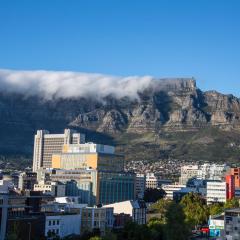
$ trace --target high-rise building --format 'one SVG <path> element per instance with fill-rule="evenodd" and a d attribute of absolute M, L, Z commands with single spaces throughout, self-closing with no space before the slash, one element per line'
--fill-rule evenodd
<path fill-rule="evenodd" d="M 52 155 L 52 168 L 56 168 L 68 170 L 79 169 L 84 169 L 88 168 L 100 170 L 111 171 L 124 171 L 124 160 L 123 156 L 115 153 L 115 147 L 106 145 L 91 143 L 86 143 L 84 144 L 70 144 L 64 145 L 62 153 Z"/>
<path fill-rule="evenodd" d="M 228 199 L 231 199 L 235 197 L 235 179 L 233 175 L 226 175 L 227 192 L 227 194 L 226 198 Z"/>
<path fill-rule="evenodd" d="M 90 169 L 83 169 L 81 170 L 53 170 L 51 177 L 52 181 L 58 181 L 65 182 L 67 186 L 67 193 L 75 196 L 79 196 L 81 203 L 86 203 L 90 205 L 99 204 L 108 204 L 127 200 L 131 200 L 135 199 L 135 174 L 126 172 L 117 172 L 101 171 Z M 71 180 L 76 180 L 75 186 L 72 181 L 71 185 L 70 183 Z"/>
<path fill-rule="evenodd" d="M 146 186 L 146 178 L 145 174 L 136 174 L 135 189 L 136 198 L 142 199 L 144 198 L 144 194 Z"/>
<path fill-rule="evenodd" d="M 66 144 L 76 144 L 85 143 L 85 135 L 83 134 L 77 133 L 72 130 L 68 129 L 65 129 L 63 134 L 50 134 L 48 131 L 44 130 L 38 130 L 35 136 L 34 141 L 33 165 L 33 170 L 34 172 L 41 168 L 51 168 L 52 164 L 52 155 L 62 153 L 63 145 Z"/>
<path fill-rule="evenodd" d="M 124 172 L 114 172 L 102 171 L 98 171 L 98 177 L 96 203 L 99 204 L 108 204 L 116 202 L 119 202 L 127 200 L 134 200 L 135 198 L 135 175 L 134 173 Z"/>

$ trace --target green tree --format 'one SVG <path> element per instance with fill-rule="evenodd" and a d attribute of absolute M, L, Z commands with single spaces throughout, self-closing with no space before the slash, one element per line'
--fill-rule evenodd
<path fill-rule="evenodd" d="M 209 210 L 209 213 L 211 216 L 220 214 L 224 211 L 224 207 L 222 203 L 215 203 L 208 206 Z"/>
<path fill-rule="evenodd" d="M 189 225 L 197 227 L 196 226 L 198 225 L 207 222 L 209 214 L 208 212 L 208 208 L 206 204 L 206 202 L 199 194 L 195 193 L 189 193 L 183 197 L 180 203 L 182 207 L 186 217 L 186 221 Z"/>
<path fill-rule="evenodd" d="M 227 200 L 225 204 L 224 205 L 224 209 L 234 208 L 238 208 L 239 206 L 239 200 L 237 198 L 234 198 Z"/>
<path fill-rule="evenodd" d="M 118 239 L 123 240 L 142 240 L 151 239 L 150 231 L 149 230 L 146 225 L 139 225 L 133 222 L 128 222 L 124 227 L 120 234 L 119 233 Z"/>
<path fill-rule="evenodd" d="M 185 240 L 188 238 L 189 234 L 189 228 L 185 221 L 185 215 L 183 211 L 183 209 L 181 205 L 174 202 L 172 202 L 168 207 L 166 214 L 166 224 L 164 230 L 164 240 Z"/>
<path fill-rule="evenodd" d="M 168 208 L 168 207 L 171 203 L 173 201 L 166 199 L 161 199 L 159 200 L 155 203 L 151 205 L 150 210 L 151 213 L 155 213 L 157 217 L 163 224 L 166 223 L 166 212 Z"/>
<path fill-rule="evenodd" d="M 104 235 L 103 240 L 117 240 L 117 235 L 112 232 L 107 232 L 105 236 Z"/>
<path fill-rule="evenodd" d="M 12 225 L 10 225 L 9 229 L 11 230 L 9 231 L 7 236 L 7 240 L 21 240 L 20 235 L 21 235 L 20 231 L 21 233 L 21 227 L 19 222 L 15 221 Z"/>
<path fill-rule="evenodd" d="M 7 240 L 18 240 L 19 239 L 17 235 L 18 234 L 12 233 L 8 234 L 8 235 L 6 239 Z"/>
<path fill-rule="evenodd" d="M 104 239 L 98 236 L 93 236 L 95 237 L 92 237 L 88 240 L 102 240 Z"/>
<path fill-rule="evenodd" d="M 164 225 L 163 225 L 161 220 L 157 218 L 154 218 L 150 219 L 147 225 L 148 228 L 150 232 L 151 238 L 151 240 L 162 240 L 163 238 L 163 229 Z"/>

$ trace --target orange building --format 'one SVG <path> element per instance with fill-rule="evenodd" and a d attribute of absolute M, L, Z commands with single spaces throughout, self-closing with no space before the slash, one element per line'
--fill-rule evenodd
<path fill-rule="evenodd" d="M 124 160 L 123 156 L 114 153 L 114 147 L 104 145 L 89 143 L 86 144 L 75 144 L 63 145 L 63 149 L 61 154 L 56 154 L 52 155 L 52 168 L 65 169 L 65 170 L 82 169 L 88 169 L 86 168 L 92 169 L 110 171 L 124 171 Z"/>
<path fill-rule="evenodd" d="M 230 175 L 234 176 L 235 186 L 235 188 L 240 188 L 240 168 L 231 168 L 230 171 Z"/>

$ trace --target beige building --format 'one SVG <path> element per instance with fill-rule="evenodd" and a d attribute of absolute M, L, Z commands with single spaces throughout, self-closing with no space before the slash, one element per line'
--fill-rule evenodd
<path fill-rule="evenodd" d="M 189 180 L 193 178 L 197 178 L 199 169 L 199 166 L 197 165 L 186 165 L 181 167 L 181 177 L 179 179 L 179 184 L 184 185 L 186 185 L 188 181 Z"/>
<path fill-rule="evenodd" d="M 114 221 L 113 212 L 113 208 L 111 207 L 99 207 L 101 208 L 93 207 L 89 207 L 85 208 L 82 208 L 81 230 L 82 233 L 89 231 L 93 231 L 91 230 L 98 228 L 103 236 L 104 235 L 105 235 L 107 229 L 112 229 Z"/>
<path fill-rule="evenodd" d="M 55 154 L 62 153 L 63 145 L 66 144 L 76 144 L 85 143 L 85 135 L 83 134 L 77 133 L 69 129 L 65 129 L 63 134 L 50 134 L 48 131 L 44 130 L 38 130 L 35 136 L 34 141 L 33 165 L 33 170 L 34 172 L 41 168 L 51 168 L 52 162 L 52 155 Z"/>
<path fill-rule="evenodd" d="M 146 188 L 153 189 L 155 189 L 159 187 L 158 178 L 154 173 L 147 173 L 146 178 Z"/>
<path fill-rule="evenodd" d="M 111 204 L 105 205 L 105 207 L 112 207 L 114 212 L 114 214 L 122 214 L 122 213 L 130 215 L 130 216 L 134 222 L 140 225 L 146 224 L 146 218 L 147 208 L 145 202 L 142 200 L 127 200 L 129 201 L 118 202 Z"/>
<path fill-rule="evenodd" d="M 53 182 L 47 183 L 41 182 L 37 184 L 34 184 L 34 191 L 40 191 L 46 194 L 57 197 L 61 197 L 65 196 L 66 187 L 63 183 L 56 181 L 57 182 Z"/>

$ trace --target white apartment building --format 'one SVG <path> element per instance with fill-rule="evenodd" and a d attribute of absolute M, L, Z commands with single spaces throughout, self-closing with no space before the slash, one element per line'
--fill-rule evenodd
<path fill-rule="evenodd" d="M 136 174 L 135 185 L 135 190 L 136 198 L 141 199 L 143 199 L 146 186 L 146 178 L 145 174 Z"/>
<path fill-rule="evenodd" d="M 182 185 L 186 185 L 189 179 L 197 177 L 198 175 L 199 166 L 197 165 L 186 165 L 181 167 L 181 176 L 179 180 L 179 184 Z"/>
<path fill-rule="evenodd" d="M 207 183 L 207 194 L 206 196 L 207 200 L 207 204 L 212 204 L 210 203 L 218 202 L 225 203 L 227 199 L 227 193 L 226 195 L 227 188 L 227 184 L 226 182 L 216 181 L 210 181 L 208 182 Z"/>
<path fill-rule="evenodd" d="M 105 207 L 112 207 L 113 209 L 114 214 L 119 214 L 123 213 L 125 214 L 129 214 L 133 221 L 140 225 L 146 224 L 146 214 L 147 208 L 145 203 L 143 200 L 139 200 L 133 201 L 134 200 L 130 200 L 128 201 L 118 202 L 113 204 L 105 205 Z"/>
<path fill-rule="evenodd" d="M 34 141 L 33 165 L 33 170 L 34 172 L 41 168 L 51 168 L 52 162 L 52 155 L 62 153 L 62 149 L 64 144 L 78 144 L 85 143 L 85 136 L 84 134 L 76 133 L 73 131 L 69 129 L 65 129 L 63 134 L 51 134 L 46 130 L 38 130 L 35 136 Z"/>
<path fill-rule="evenodd" d="M 199 166 L 199 169 L 197 177 L 199 179 L 219 180 L 223 180 L 222 179 L 226 173 L 230 168 L 225 164 L 212 164 L 206 163 L 204 164 Z"/>
<path fill-rule="evenodd" d="M 162 185 L 162 189 L 166 192 L 166 194 L 165 198 L 173 200 L 173 192 L 179 191 L 180 190 L 187 187 L 185 186 L 187 185 L 174 184 L 171 184 L 167 185 Z"/>
<path fill-rule="evenodd" d="M 65 213 L 55 213 L 46 215 L 45 222 L 45 235 L 46 237 L 53 236 L 59 236 L 61 239 L 69 235 L 80 235 L 81 225 L 81 214 L 72 214 L 64 212 Z"/>
<path fill-rule="evenodd" d="M 159 187 L 158 180 L 157 176 L 153 173 L 147 173 L 146 178 L 146 188 L 151 188 L 155 189 L 153 188 L 157 188 Z"/>

